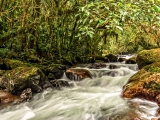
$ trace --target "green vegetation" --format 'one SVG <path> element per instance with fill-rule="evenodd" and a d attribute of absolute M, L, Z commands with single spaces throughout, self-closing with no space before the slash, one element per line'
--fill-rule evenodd
<path fill-rule="evenodd" d="M 160 62 L 155 62 L 155 63 L 145 66 L 144 69 L 145 70 L 149 72 L 156 72 L 160 73 Z"/>
<path fill-rule="evenodd" d="M 104 54 L 111 53 L 120 53 L 130 51 L 136 52 L 144 49 L 148 49 L 160 47 L 160 0 L 130 0 L 132 1 L 124 0 L 53 0 L 0 0 L 0 56 L 4 58 L 5 57 L 31 61 L 37 61 L 50 60 L 56 63 L 70 63 L 85 62 L 89 57 L 94 56 L 100 56 Z"/>

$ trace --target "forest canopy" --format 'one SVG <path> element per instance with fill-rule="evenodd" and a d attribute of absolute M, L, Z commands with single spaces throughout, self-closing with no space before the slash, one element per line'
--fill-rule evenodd
<path fill-rule="evenodd" d="M 91 0 L 0 0 L 0 56 L 3 57 L 26 59 L 24 56 L 34 55 L 40 58 L 48 59 L 53 60 L 61 60 L 67 59 L 73 62 L 78 58 L 83 60 L 91 56 L 95 56 L 97 55 L 101 56 L 108 53 L 121 53 L 130 51 L 135 52 L 140 51 L 144 49 L 148 49 L 160 47 L 160 0 Z"/>

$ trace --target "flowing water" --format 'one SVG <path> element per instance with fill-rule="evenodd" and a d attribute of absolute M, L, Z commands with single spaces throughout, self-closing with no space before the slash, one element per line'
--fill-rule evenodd
<path fill-rule="evenodd" d="M 158 106 L 155 103 L 144 100 L 138 99 L 128 100 L 130 99 L 125 99 L 121 97 L 122 89 L 124 85 L 131 76 L 137 72 L 137 65 L 126 65 L 122 63 L 115 64 L 120 68 L 111 70 L 106 67 L 102 69 L 89 69 L 93 76 L 92 80 L 88 78 L 81 81 L 69 81 L 75 86 L 71 88 L 63 88 L 62 90 L 58 90 L 48 89 L 43 92 L 36 95 L 33 98 L 30 102 L 26 102 L 19 105 L 15 105 L 7 107 L 4 109 L 0 110 L 0 120 L 151 120 L 151 118 L 156 118 Z M 65 75 L 61 79 L 69 80 Z M 83 68 L 86 69 L 88 68 Z"/>

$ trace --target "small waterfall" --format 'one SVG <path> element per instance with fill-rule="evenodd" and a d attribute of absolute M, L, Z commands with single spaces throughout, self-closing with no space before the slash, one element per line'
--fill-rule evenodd
<path fill-rule="evenodd" d="M 92 74 L 94 78 L 105 76 L 110 76 L 114 77 L 119 76 L 124 76 L 131 73 L 136 73 L 138 71 L 138 67 L 137 64 L 129 64 L 115 63 L 110 63 L 108 64 L 107 62 L 106 67 L 106 68 L 97 69 L 93 69 L 83 68 L 89 70 L 91 74 Z M 113 64 L 116 66 L 118 67 L 114 69 L 109 69 L 109 66 L 112 65 Z"/>
<path fill-rule="evenodd" d="M 70 80 L 79 81 L 80 81 L 80 80 L 79 76 L 73 73 L 69 73 L 66 75 L 65 71 L 62 77 L 62 78 L 66 79 L 65 78 Z"/>
<path fill-rule="evenodd" d="M 157 112 L 158 107 L 155 103 L 144 100 L 138 99 L 133 99 L 133 100 L 121 98 L 121 94 L 123 86 L 125 85 L 128 80 L 133 74 L 137 72 L 136 69 L 131 69 L 135 67 L 127 67 L 131 65 L 122 64 L 117 63 L 118 68 L 114 69 L 105 68 L 101 69 L 94 69 L 82 68 L 90 71 L 94 77 L 92 79 L 88 78 L 81 81 L 72 81 L 68 79 L 65 73 L 60 80 L 66 80 L 75 84 L 74 87 L 66 88 L 66 87 L 61 90 L 56 90 L 48 89 L 40 93 L 36 94 L 30 102 L 26 102 L 18 105 L 9 106 L 4 109 L 0 110 L 0 119 L 7 120 L 150 120 L 157 117 Z M 73 80 L 77 79 L 79 78 L 74 77 Z"/>

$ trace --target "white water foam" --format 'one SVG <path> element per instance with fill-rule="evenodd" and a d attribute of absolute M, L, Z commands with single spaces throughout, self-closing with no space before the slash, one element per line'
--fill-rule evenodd
<path fill-rule="evenodd" d="M 32 101 L 8 107 L 0 111 L 0 119 L 7 120 L 131 120 L 130 114 L 135 113 L 139 116 L 141 120 L 149 120 L 154 117 L 156 117 L 158 107 L 155 103 L 144 100 L 138 99 L 134 99 L 132 100 L 121 98 L 122 88 L 128 80 L 135 72 L 134 70 L 130 70 L 122 67 L 122 68 L 116 70 L 124 73 L 115 77 L 106 75 L 100 77 L 96 77 L 92 79 L 87 78 L 82 81 L 76 81 L 73 83 L 77 84 L 72 88 L 64 88 L 61 90 L 56 90 L 48 89 L 43 92 L 38 94 L 33 97 Z M 62 78 L 65 79 L 66 76 Z M 115 70 L 110 70 L 113 71 Z"/>

